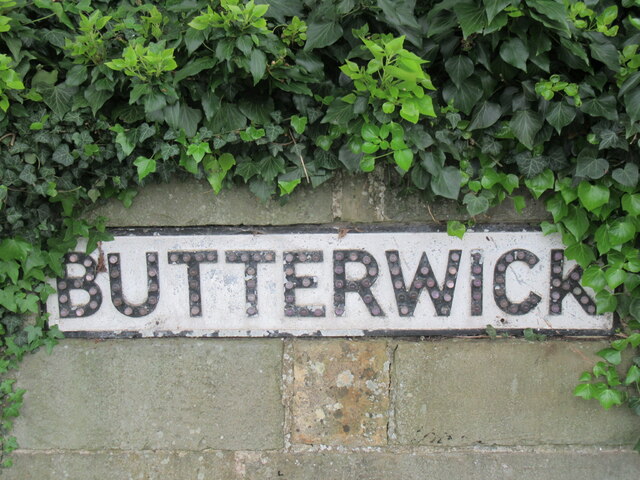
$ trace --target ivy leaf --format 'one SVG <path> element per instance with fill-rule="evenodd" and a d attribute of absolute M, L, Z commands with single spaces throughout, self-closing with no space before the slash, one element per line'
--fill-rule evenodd
<path fill-rule="evenodd" d="M 630 241 L 635 237 L 636 231 L 635 225 L 631 220 L 624 218 L 617 218 L 608 229 L 609 240 L 612 246 L 622 245 Z"/>
<path fill-rule="evenodd" d="M 421 190 L 425 190 L 429 184 L 430 177 L 424 169 L 420 166 L 416 166 L 410 170 L 412 183 Z"/>
<path fill-rule="evenodd" d="M 144 111 L 148 114 L 159 110 L 164 108 L 167 104 L 166 97 L 162 94 L 158 92 L 153 91 L 148 94 L 144 96 L 143 102 L 144 106 Z"/>
<path fill-rule="evenodd" d="M 170 158 L 177 157 L 180 153 L 180 148 L 176 145 L 172 143 L 163 143 L 160 149 L 160 155 L 163 160 L 169 160 Z"/>
<path fill-rule="evenodd" d="M 145 140 L 154 136 L 156 132 L 155 126 L 151 126 L 146 123 L 142 123 L 136 130 L 137 143 L 140 144 L 144 142 Z"/>
<path fill-rule="evenodd" d="M 185 44 L 188 54 L 190 55 L 201 46 L 205 39 L 205 32 L 194 28 L 188 28 L 184 36 L 184 40 Z"/>
<path fill-rule="evenodd" d="M 628 152 L 628 143 L 624 139 L 620 138 L 617 132 L 613 130 L 609 129 L 603 129 L 596 132 L 600 141 L 598 148 L 600 150 L 610 148 L 620 148 Z"/>
<path fill-rule="evenodd" d="M 254 84 L 255 85 L 263 78 L 266 70 L 267 59 L 265 53 L 258 49 L 253 49 L 249 61 L 250 71 L 252 75 Z"/>
<path fill-rule="evenodd" d="M 68 145 L 63 143 L 58 146 L 52 155 L 52 160 L 64 166 L 69 166 L 73 164 L 75 159 L 70 153 Z"/>
<path fill-rule="evenodd" d="M 347 126 L 345 125 L 356 116 L 353 110 L 353 106 L 339 99 L 335 99 L 329 106 L 326 114 L 321 121 L 321 123 L 329 123 L 335 125 Z"/>
<path fill-rule="evenodd" d="M 618 51 L 614 45 L 610 43 L 604 43 L 592 42 L 590 45 L 590 49 L 592 57 L 602 62 L 610 69 L 616 72 L 620 70 L 620 64 Z"/>
<path fill-rule="evenodd" d="M 274 103 L 272 98 L 263 98 L 250 97 L 246 98 L 242 98 L 238 103 L 239 110 L 255 124 L 266 125 L 272 121 L 270 115 L 274 110 Z"/>
<path fill-rule="evenodd" d="M 87 67 L 84 65 L 74 65 L 67 73 L 66 77 L 65 82 L 68 86 L 75 87 L 79 86 L 86 80 L 88 76 Z"/>
<path fill-rule="evenodd" d="M 535 198 L 539 198 L 544 192 L 554 188 L 555 178 L 553 173 L 550 169 L 546 169 L 533 177 L 525 180 L 525 184 L 533 194 Z"/>
<path fill-rule="evenodd" d="M 622 362 L 621 352 L 615 349 L 611 348 L 606 348 L 597 352 L 597 355 L 601 357 L 606 361 L 614 365 L 618 365 Z"/>
<path fill-rule="evenodd" d="M 135 147 L 135 142 L 133 139 L 133 135 L 125 131 L 125 129 L 120 125 L 116 125 L 113 127 L 111 127 L 111 130 L 117 133 L 115 141 L 121 147 L 124 154 L 126 156 L 130 155 L 133 151 Z"/>
<path fill-rule="evenodd" d="M 61 117 L 70 110 L 73 103 L 72 99 L 77 91 L 77 87 L 72 87 L 63 83 L 52 87 L 46 87 L 39 90 L 45 103 L 54 113 Z"/>
<path fill-rule="evenodd" d="M 24 262 L 32 248 L 31 244 L 19 238 L 6 238 L 0 242 L 0 260 L 18 260 Z"/>
<path fill-rule="evenodd" d="M 27 343 L 31 343 L 35 340 L 39 339 L 42 335 L 42 328 L 36 325 L 29 325 L 24 328 L 24 330 L 27 334 Z"/>
<path fill-rule="evenodd" d="M 308 120 L 305 116 L 301 117 L 297 115 L 293 115 L 291 118 L 291 124 L 295 131 L 300 135 L 304 133 Z"/>
<path fill-rule="evenodd" d="M 619 268 L 609 267 L 604 274 L 607 284 L 612 290 L 623 284 L 626 278 L 627 274 L 623 269 Z"/>
<path fill-rule="evenodd" d="M 542 121 L 539 114 L 530 110 L 523 110 L 515 113 L 509 124 L 511 130 L 519 141 L 529 149 L 533 149 L 535 136 L 542 127 Z"/>
<path fill-rule="evenodd" d="M 555 128 L 558 134 L 560 134 L 562 128 L 570 124 L 575 119 L 576 111 L 575 107 L 568 105 L 564 100 L 559 102 L 552 102 L 546 114 L 546 121 Z"/>
<path fill-rule="evenodd" d="M 538 17 L 532 10 L 531 15 L 533 19 L 540 20 L 546 27 L 561 31 L 566 37 L 570 37 L 570 32 L 567 11 L 563 4 L 552 0 L 527 0 L 527 5 L 531 7 L 544 16 L 544 17 Z M 552 20 L 546 22 L 545 17 Z"/>
<path fill-rule="evenodd" d="M 559 221 L 567 216 L 569 212 L 569 208 L 565 202 L 560 194 L 556 194 L 547 199 L 545 206 L 548 212 L 552 214 L 554 222 L 558 223 Z"/>
<path fill-rule="evenodd" d="M 189 62 L 182 68 L 176 71 L 173 80 L 175 86 L 177 84 L 186 78 L 196 75 L 202 71 L 210 69 L 214 67 L 216 63 L 215 59 L 211 57 L 206 57 L 202 58 L 198 58 L 194 60 Z M 191 29 L 189 30 L 196 31 Z"/>
<path fill-rule="evenodd" d="M 239 163 L 235 170 L 236 174 L 242 177 L 245 183 L 250 179 L 256 175 L 259 171 L 258 163 L 251 161 L 245 161 L 240 163 Z"/>
<path fill-rule="evenodd" d="M 585 244 L 581 243 L 577 243 L 570 246 L 565 249 L 565 255 L 567 259 L 574 260 L 583 268 L 585 268 L 594 261 L 596 257 L 592 248 Z"/>
<path fill-rule="evenodd" d="M 608 188 L 602 185 L 593 185 L 583 180 L 578 187 L 578 196 L 583 206 L 589 211 L 593 211 L 605 204 L 609 201 L 610 192 Z"/>
<path fill-rule="evenodd" d="M 593 116 L 602 117 L 612 121 L 618 121 L 618 116 L 615 97 L 610 94 L 606 94 L 596 98 L 585 100 L 580 108 L 583 112 Z"/>
<path fill-rule="evenodd" d="M 596 229 L 595 236 L 596 243 L 599 253 L 602 255 L 606 253 L 611 249 L 611 245 L 609 241 L 608 230 L 608 224 L 602 224 Z"/>
<path fill-rule="evenodd" d="M 590 155 L 589 151 L 583 150 L 578 157 L 576 169 L 576 176 L 579 177 L 593 179 L 598 179 L 604 176 L 609 169 L 609 165 L 608 161 L 602 158 L 596 158 Z"/>
<path fill-rule="evenodd" d="M 636 365 L 632 365 L 627 372 L 626 377 L 624 383 L 627 386 L 632 384 L 633 383 L 640 382 L 640 368 Z"/>
<path fill-rule="evenodd" d="M 20 172 L 19 179 L 31 186 L 35 186 L 37 181 L 37 177 L 35 174 L 35 169 L 32 165 L 28 165 Z"/>
<path fill-rule="evenodd" d="M 415 7 L 415 0 L 377 0 L 377 6 L 383 10 L 385 21 L 397 28 L 405 26 L 410 28 L 419 29 L 420 27 L 415 17 L 414 11 Z M 348 9 L 353 10 L 353 7 Z"/>
<path fill-rule="evenodd" d="M 297 185 L 301 183 L 301 179 L 300 178 L 289 181 L 278 181 L 278 185 L 280 189 L 280 196 L 291 194 Z"/>
<path fill-rule="evenodd" d="M 177 130 L 183 129 L 188 137 L 191 137 L 195 135 L 200 121 L 202 117 L 200 110 L 194 109 L 181 102 L 177 102 L 172 105 L 165 107 L 163 110 L 165 120 L 169 126 Z"/>
<path fill-rule="evenodd" d="M 395 150 L 393 155 L 395 161 L 399 168 L 403 170 L 404 172 L 408 171 L 411 167 L 413 160 L 413 154 L 411 150 L 407 148 L 400 150 Z"/>
<path fill-rule="evenodd" d="M 639 172 L 638 165 L 634 163 L 626 163 L 624 169 L 619 168 L 615 169 L 612 173 L 612 178 L 624 186 L 633 188 L 637 185 L 639 177 Z"/>
<path fill-rule="evenodd" d="M 524 197 L 520 195 L 516 195 L 511 197 L 512 200 L 514 204 L 514 207 L 518 213 L 522 213 L 522 212 L 526 206 L 526 201 Z"/>
<path fill-rule="evenodd" d="M 334 21 L 322 21 L 320 22 L 309 22 L 307 26 L 307 39 L 304 50 L 307 51 L 328 46 L 333 44 L 342 36 L 343 32 L 342 26 L 338 23 Z"/>
<path fill-rule="evenodd" d="M 455 2 L 453 9 L 457 17 L 465 39 L 475 33 L 482 31 L 487 24 L 487 20 L 484 7 L 473 2 Z"/>
<path fill-rule="evenodd" d="M 502 43 L 499 53 L 501 58 L 507 63 L 525 72 L 527 71 L 526 63 L 529 57 L 529 51 L 520 38 L 514 38 Z"/>
<path fill-rule="evenodd" d="M 462 239 L 464 234 L 466 231 L 466 227 L 462 222 L 455 220 L 449 220 L 447 223 L 447 231 L 448 235 L 457 237 Z"/>
<path fill-rule="evenodd" d="M 586 269 L 585 269 L 581 280 L 582 284 L 593 289 L 598 292 L 604 288 L 607 284 L 606 279 L 601 267 L 597 265 L 591 265 Z"/>
<path fill-rule="evenodd" d="M 592 384 L 588 383 L 584 383 L 575 387 L 573 394 L 584 399 L 592 399 L 594 395 L 594 388 Z"/>
<path fill-rule="evenodd" d="M 510 0 L 482 0 L 486 10 L 487 19 L 490 24 L 496 16 L 513 2 Z"/>
<path fill-rule="evenodd" d="M 440 171 L 438 175 L 434 175 L 431 180 L 431 188 L 434 193 L 443 197 L 455 200 L 458 198 L 459 192 L 461 187 L 462 177 L 461 173 L 459 169 L 451 166 L 447 166 Z"/>
<path fill-rule="evenodd" d="M 520 172 L 524 175 L 527 180 L 535 177 L 544 171 L 549 165 L 548 158 L 538 155 L 534 156 L 529 152 L 524 152 L 517 155 L 516 159 Z"/>
<path fill-rule="evenodd" d="M 256 195 L 261 201 L 266 202 L 275 192 L 275 188 L 273 184 L 266 182 L 260 178 L 256 178 L 251 181 L 249 187 L 250 191 Z"/>
<path fill-rule="evenodd" d="M 156 163 L 155 159 L 147 158 L 142 156 L 138 156 L 134 162 L 134 164 L 137 168 L 137 171 L 139 180 L 143 179 L 150 174 L 156 171 Z"/>
<path fill-rule="evenodd" d="M 610 408 L 615 405 L 621 405 L 624 400 L 624 396 L 622 392 L 617 390 L 611 389 L 605 389 L 597 395 L 597 399 L 602 407 L 606 410 Z"/>
<path fill-rule="evenodd" d="M 463 202 L 467 207 L 468 213 L 472 216 L 478 215 L 487 211 L 489 207 L 489 203 L 487 199 L 481 196 L 477 196 L 471 193 L 469 193 L 464 196 Z"/>
<path fill-rule="evenodd" d="M 572 207 L 570 213 L 562 222 L 575 238 L 577 241 L 581 241 L 588 230 L 590 225 L 589 219 L 584 209 Z"/>
<path fill-rule="evenodd" d="M 39 8 L 40 8 L 52 11 L 54 15 L 55 14 L 59 21 L 72 30 L 74 29 L 74 26 L 65 12 L 65 9 L 62 4 L 53 2 L 55 0 L 34 0 L 34 4 Z"/>
<path fill-rule="evenodd" d="M 499 104 L 487 101 L 486 101 L 475 112 L 467 129 L 469 132 L 478 129 L 484 129 L 489 127 L 497 122 L 501 115 L 501 108 Z"/>
<path fill-rule="evenodd" d="M 401 117 L 408 121 L 414 124 L 418 122 L 419 118 L 419 111 L 417 106 L 415 102 L 411 101 L 404 101 L 400 113 Z"/>
<path fill-rule="evenodd" d="M 264 180 L 268 182 L 272 180 L 280 173 L 285 173 L 285 162 L 283 158 L 278 156 L 276 157 L 269 155 L 261 159 L 259 166 L 260 170 L 260 174 Z"/>
<path fill-rule="evenodd" d="M 97 88 L 96 84 L 92 84 L 87 88 L 85 89 L 83 95 L 90 107 L 94 115 L 113 95 L 112 91 L 100 89 Z"/>
<path fill-rule="evenodd" d="M 208 142 L 200 142 L 198 143 L 194 143 L 189 145 L 187 149 L 187 154 L 193 157 L 197 163 L 200 163 L 205 155 L 206 154 L 211 152 L 210 146 Z"/>
<path fill-rule="evenodd" d="M 465 114 L 469 115 L 483 95 L 483 90 L 472 80 L 477 77 L 472 77 L 467 81 L 463 82 L 458 88 L 452 83 L 445 85 L 442 92 L 444 100 L 448 103 L 452 101 L 454 106 Z"/>
<path fill-rule="evenodd" d="M 640 88 L 636 88 L 624 95 L 624 102 L 626 111 L 633 122 L 639 121 L 640 117 Z"/>
<path fill-rule="evenodd" d="M 474 65 L 472 60 L 468 56 L 458 55 L 450 58 L 445 62 L 445 69 L 453 81 L 458 87 L 469 77 L 474 73 Z"/>
<path fill-rule="evenodd" d="M 623 209 L 630 214 L 636 216 L 640 215 L 640 194 L 626 194 L 622 197 L 621 204 Z"/>
<path fill-rule="evenodd" d="M 218 133 L 244 129 L 248 120 L 242 113 L 236 105 L 226 102 L 222 102 L 212 116 L 208 126 L 214 133 Z"/>
<path fill-rule="evenodd" d="M 291 17 L 295 16 L 302 17 L 303 13 L 303 5 L 302 0 L 255 0 L 255 5 L 264 4 L 268 4 L 269 7 L 265 15 L 267 17 L 272 17 L 277 19 L 281 23 L 285 23 L 285 17 Z"/>
<path fill-rule="evenodd" d="M 344 144 L 340 149 L 338 153 L 338 159 L 349 171 L 354 172 L 358 171 L 360 167 L 360 162 L 362 157 L 362 153 L 355 153 L 349 148 L 348 144 Z"/>
<path fill-rule="evenodd" d="M 8 288 L 3 288 L 5 289 L 0 289 L 0 306 L 1 306 L 12 312 L 16 312 L 18 308 L 16 302 L 16 298 L 13 291 Z"/>
<path fill-rule="evenodd" d="M 269 124 L 264 126 L 265 133 L 266 137 L 270 142 L 274 142 L 278 137 L 284 133 L 284 129 L 278 125 Z"/>

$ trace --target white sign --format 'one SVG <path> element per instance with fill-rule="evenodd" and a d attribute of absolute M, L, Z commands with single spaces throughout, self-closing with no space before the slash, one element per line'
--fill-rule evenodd
<path fill-rule="evenodd" d="M 462 240 L 442 232 L 412 231 L 378 231 L 341 235 L 336 232 L 285 232 L 273 229 L 262 233 L 195 233 L 183 232 L 144 234 L 126 232 L 87 256 L 81 249 L 66 256 L 66 275 L 52 282 L 58 292 L 49 299 L 50 322 L 72 336 L 255 336 L 320 335 L 327 336 L 460 334 L 484 331 L 487 325 L 506 330 L 536 329 L 576 333 L 607 332 L 613 328 L 613 314 L 597 315 L 592 291 L 580 287 L 581 268 L 564 258 L 561 238 L 536 231 L 468 231 Z"/>

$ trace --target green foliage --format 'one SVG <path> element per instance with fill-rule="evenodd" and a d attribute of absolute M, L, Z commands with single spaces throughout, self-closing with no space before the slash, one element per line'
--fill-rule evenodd
<path fill-rule="evenodd" d="M 598 312 L 616 311 L 623 323 L 622 339 L 635 339 L 640 329 L 640 254 L 637 243 L 640 207 L 638 140 L 640 133 L 640 9 L 633 0 L 570 2 L 559 0 L 464 1 L 316 0 L 297 1 L 165 0 L 147 4 L 133 0 L 55 1 L 0 0 L 0 368 L 14 368 L 25 353 L 54 343 L 58 333 L 47 329 L 42 305 L 51 290 L 43 281 L 59 272 L 62 255 L 81 237 L 89 237 L 90 249 L 106 236 L 102 227 L 77 220 L 88 205 L 113 197 L 130 206 L 141 184 L 187 175 L 208 181 L 215 192 L 243 182 L 264 201 L 278 194 L 285 200 L 301 184 L 321 185 L 342 168 L 355 173 L 387 168 L 392 186 L 430 201 L 459 201 L 473 221 L 509 197 L 519 211 L 525 207 L 521 189 L 544 201 L 555 222 L 542 224 L 544 232 L 558 232 L 566 245 L 566 254 L 585 269 L 583 283 L 595 290 Z M 606 407 L 626 402 L 638 414 L 637 342 L 630 340 L 621 348 L 610 347 L 632 357 L 625 373 L 613 373 L 627 364 L 609 351 L 576 394 L 598 400 Z M 8 385 L 1 394 L 9 412 L 22 398 Z M 446 226 L 452 235 L 463 235 L 466 225 L 454 220 Z M 5 422 L 2 432 L 5 452 L 15 447 Z"/>

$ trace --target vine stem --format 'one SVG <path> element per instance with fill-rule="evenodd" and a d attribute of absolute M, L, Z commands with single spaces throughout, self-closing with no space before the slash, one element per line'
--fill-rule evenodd
<path fill-rule="evenodd" d="M 436 218 L 432 212 L 432 211 L 429 204 L 426 204 L 428 212 L 432 219 L 436 224 L 440 224 L 441 222 L 437 219 Z"/>
<path fill-rule="evenodd" d="M 299 151 L 297 153 L 299 159 L 300 159 L 307 182 L 310 182 L 310 180 L 308 172 L 303 158 Z M 296 141 L 290 129 L 289 131 L 289 135 L 292 140 L 294 144 L 294 146 L 298 146 Z"/>
<path fill-rule="evenodd" d="M 56 15 L 55 13 L 52 13 L 43 17 L 38 18 L 25 23 L 24 25 L 28 25 L 45 20 L 52 17 Z"/>
<path fill-rule="evenodd" d="M 11 147 L 13 147 L 15 143 L 16 135 L 15 133 L 7 133 L 1 137 L 0 138 L 0 142 L 4 140 L 6 138 L 11 137 L 11 141 L 9 145 Z"/>

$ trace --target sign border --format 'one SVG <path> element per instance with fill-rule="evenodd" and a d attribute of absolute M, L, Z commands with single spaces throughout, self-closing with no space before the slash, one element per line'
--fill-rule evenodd
<path fill-rule="evenodd" d="M 446 232 L 446 224 L 409 224 L 395 223 L 361 224 L 337 223 L 332 224 L 259 225 L 247 226 L 236 226 L 220 225 L 198 226 L 128 227 L 110 227 L 105 230 L 114 236 L 179 236 L 202 235 L 247 235 L 297 233 L 309 234 L 318 233 L 339 233 L 346 230 L 346 235 L 357 235 L 363 233 Z M 109 332 L 105 331 L 64 331 L 64 338 L 109 339 L 158 338 L 226 338 L 230 339 L 291 338 L 357 338 L 386 337 L 419 339 L 420 338 L 471 338 L 486 335 L 486 330 L 480 329 L 412 330 L 362 330 L 363 335 L 324 335 L 319 331 L 297 335 L 276 330 L 266 332 L 262 335 L 222 335 L 217 331 L 194 336 L 191 329 L 178 332 L 158 330 L 150 337 L 136 331 Z M 622 326 L 618 314 L 614 312 L 611 330 L 534 329 L 534 333 L 541 333 L 551 337 L 566 338 L 610 337 Z M 473 228 L 469 228 L 467 232 L 542 232 L 541 227 L 529 224 L 491 223 L 478 224 Z M 525 329 L 507 329 L 495 328 L 497 335 L 506 333 L 511 337 L 523 337 Z"/>

